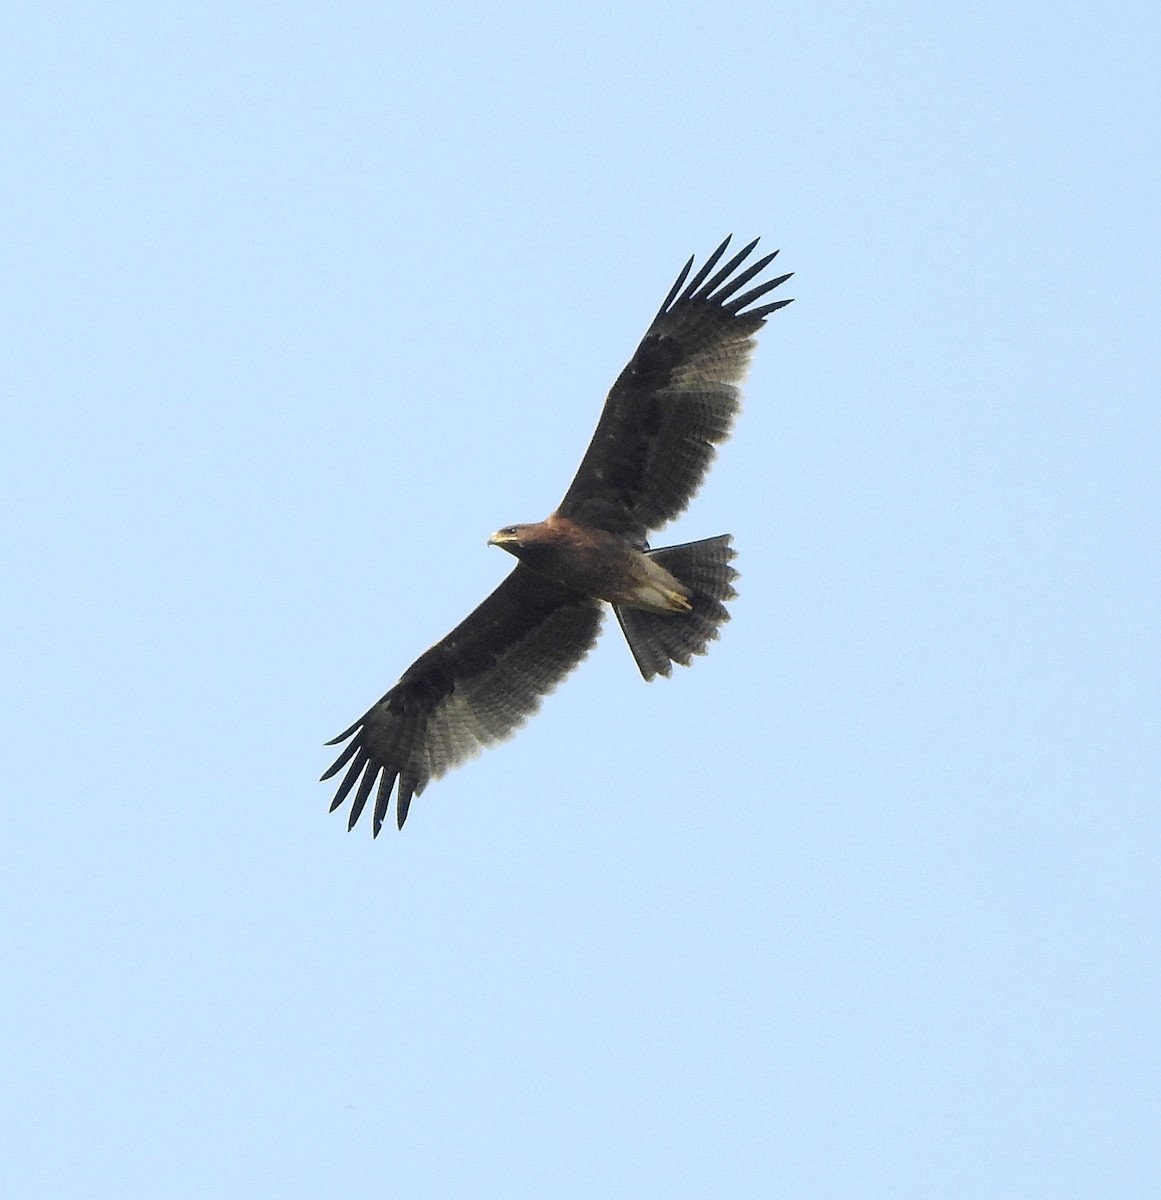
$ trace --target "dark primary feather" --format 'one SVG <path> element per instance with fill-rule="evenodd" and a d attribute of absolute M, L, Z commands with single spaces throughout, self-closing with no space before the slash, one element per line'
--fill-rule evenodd
<path fill-rule="evenodd" d="M 379 702 L 329 745 L 352 739 L 322 779 L 328 779 L 348 767 L 331 807 L 332 812 L 355 790 L 348 826 L 353 828 L 377 782 L 373 833 L 378 834 L 398 781 L 397 820 L 401 829 L 411 801 L 430 782 L 485 747 L 509 736 L 538 708 L 541 701 L 583 658 L 596 639 L 603 613 L 597 601 L 572 593 L 520 566 L 454 630 L 419 658 Z"/>
<path fill-rule="evenodd" d="M 754 336 L 769 314 L 791 302 L 784 300 L 751 306 L 791 276 L 783 275 L 736 295 L 775 258 L 776 250 L 738 271 L 757 244 L 757 238 L 711 275 L 730 243 L 727 237 L 686 285 L 694 260 L 686 264 L 632 358 L 609 393 L 596 432 L 558 511 L 564 516 L 640 540 L 682 512 L 698 488 L 715 454 L 715 445 L 728 438 L 739 404 L 739 389 L 755 345 Z"/>

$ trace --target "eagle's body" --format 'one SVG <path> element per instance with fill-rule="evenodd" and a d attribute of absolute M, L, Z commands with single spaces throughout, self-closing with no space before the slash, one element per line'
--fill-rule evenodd
<path fill-rule="evenodd" d="M 459 626 L 419 658 L 383 698 L 331 744 L 351 739 L 324 779 L 347 767 L 331 810 L 355 790 L 348 826 L 353 828 L 377 782 L 373 832 L 377 835 L 398 781 L 397 823 L 402 828 L 411 801 L 427 784 L 480 749 L 512 734 L 587 653 L 598 635 L 605 603 L 612 606 L 644 679 L 670 674 L 673 661 L 686 666 L 717 637 L 736 578 L 729 535 L 653 550 L 648 535 L 683 511 L 731 428 L 757 330 L 788 299 L 749 307 L 790 276 L 763 282 L 735 299 L 735 295 L 775 257 L 769 253 L 734 275 L 756 245 L 752 242 L 710 277 L 730 241 L 726 239 L 682 291 L 694 260 L 687 263 L 627 367 L 612 388 L 589 448 L 559 508 L 541 523 L 504 527 L 489 540 L 519 558 L 515 570 Z"/>
<path fill-rule="evenodd" d="M 610 604 L 662 613 L 690 611 L 690 590 L 645 552 L 620 535 L 580 524 L 554 513 L 543 522 L 509 527 L 493 535 L 488 541 L 514 555 L 532 571 L 572 591 Z"/>

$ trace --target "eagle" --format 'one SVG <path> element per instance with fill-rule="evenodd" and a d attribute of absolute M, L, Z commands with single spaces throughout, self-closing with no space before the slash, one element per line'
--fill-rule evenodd
<path fill-rule="evenodd" d="M 777 250 L 748 263 L 757 238 L 719 266 L 732 239 L 726 238 L 692 276 L 694 257 L 685 264 L 629 362 L 609 392 L 591 443 L 558 509 L 540 523 L 505 525 L 487 539 L 519 560 L 505 580 L 451 632 L 419 657 L 379 701 L 327 746 L 347 743 L 322 780 L 346 770 L 330 808 L 333 813 L 353 793 L 347 828 L 353 829 L 374 790 L 373 835 L 378 836 L 395 790 L 397 826 L 402 830 L 411 802 L 431 782 L 484 748 L 511 736 L 588 653 L 598 636 L 606 604 L 611 607 L 646 682 L 704 653 L 729 616 L 725 603 L 734 597 L 731 534 L 654 550 L 647 538 L 688 507 L 740 408 L 740 388 L 760 329 L 769 315 L 792 301 L 764 299 L 791 276 L 787 273 L 746 288 L 775 258 Z"/>

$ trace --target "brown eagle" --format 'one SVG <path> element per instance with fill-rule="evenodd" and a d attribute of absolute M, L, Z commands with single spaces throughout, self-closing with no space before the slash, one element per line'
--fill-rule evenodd
<path fill-rule="evenodd" d="M 607 397 L 594 437 L 559 508 L 541 523 L 505 526 L 488 539 L 520 560 L 512 572 L 465 620 L 417 660 L 373 707 L 328 745 L 350 740 L 323 780 L 347 768 L 330 809 L 334 812 L 355 788 L 348 824 L 353 829 L 377 783 L 372 833 L 377 837 L 397 783 L 397 824 L 402 829 L 413 795 L 476 752 L 511 735 L 590 650 L 599 632 L 605 603 L 611 605 L 642 675 L 647 681 L 704 652 L 728 617 L 724 602 L 734 597 L 731 535 L 651 550 L 646 537 L 682 512 L 700 485 L 739 408 L 739 388 L 764 319 L 790 300 L 756 303 L 789 278 L 786 274 L 743 290 L 775 258 L 776 250 L 742 268 L 757 243 L 757 238 L 715 271 L 731 240 L 727 238 L 689 280 L 694 260 L 688 260 L 630 361 Z"/>

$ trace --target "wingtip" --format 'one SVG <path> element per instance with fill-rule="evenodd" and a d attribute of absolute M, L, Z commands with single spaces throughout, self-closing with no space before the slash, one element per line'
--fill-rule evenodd
<path fill-rule="evenodd" d="M 763 320 L 768 316 L 774 312 L 785 307 L 794 302 L 794 298 L 792 297 L 775 302 L 752 311 L 754 315 L 760 316 Z"/>
<path fill-rule="evenodd" d="M 345 741 L 355 733 L 364 723 L 364 719 L 362 718 L 347 729 L 335 737 L 323 743 L 326 746 L 333 746 Z"/>

